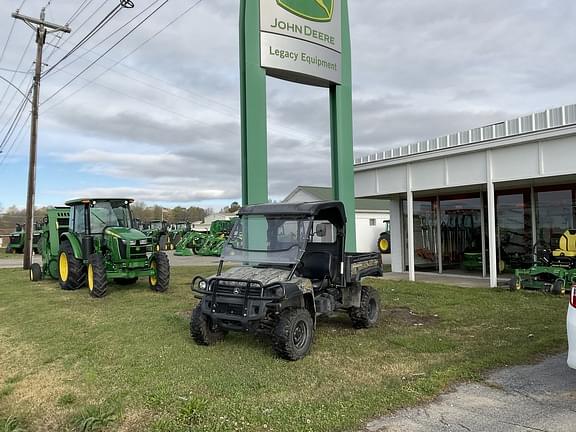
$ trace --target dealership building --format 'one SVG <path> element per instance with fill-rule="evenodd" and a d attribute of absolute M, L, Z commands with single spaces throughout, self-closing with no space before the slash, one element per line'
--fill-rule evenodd
<path fill-rule="evenodd" d="M 491 287 L 497 286 L 499 277 L 506 278 L 516 268 L 529 266 L 533 259 L 533 248 L 538 242 L 556 248 L 560 237 L 565 230 L 576 227 L 576 105 L 569 105 L 400 147 L 364 157 L 355 160 L 355 190 L 357 198 L 375 198 L 389 200 L 393 272 L 408 272 L 410 280 L 416 280 L 418 272 L 454 273 L 489 278 Z"/>

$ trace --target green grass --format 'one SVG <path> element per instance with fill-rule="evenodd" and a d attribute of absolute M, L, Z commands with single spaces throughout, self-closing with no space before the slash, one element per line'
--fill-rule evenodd
<path fill-rule="evenodd" d="M 538 293 L 464 288 L 391 281 L 370 281 L 379 291 L 384 312 L 378 328 L 354 331 L 346 315 L 320 320 L 311 354 L 300 362 L 286 362 L 275 357 L 267 339 L 231 332 L 223 343 L 210 347 L 198 347 L 188 335 L 189 314 L 196 303 L 188 287 L 194 274 L 210 274 L 214 268 L 173 268 L 171 290 L 164 295 L 151 292 L 144 281 L 133 287 L 111 286 L 110 294 L 103 300 L 90 299 L 86 290 L 63 292 L 53 280 L 31 284 L 25 271 L 0 269 L 0 432 L 9 419 L 14 426 L 29 431 L 141 431 L 166 432 L 213 431 L 355 431 L 367 420 L 399 408 L 429 400 L 457 381 L 481 379 L 486 369 L 531 361 L 566 349 L 565 321 L 566 299 Z"/>

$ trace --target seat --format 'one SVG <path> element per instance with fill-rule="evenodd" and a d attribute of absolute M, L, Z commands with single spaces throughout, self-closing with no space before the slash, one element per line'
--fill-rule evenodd
<path fill-rule="evenodd" d="M 332 269 L 332 261 L 331 256 L 328 252 L 318 251 L 310 251 L 304 253 L 301 260 L 302 266 L 299 270 L 300 275 L 303 277 L 311 280 L 315 290 L 323 288 L 328 285 L 331 279 Z"/>

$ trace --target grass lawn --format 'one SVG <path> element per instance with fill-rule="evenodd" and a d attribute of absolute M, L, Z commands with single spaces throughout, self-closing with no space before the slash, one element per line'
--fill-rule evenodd
<path fill-rule="evenodd" d="M 173 268 L 171 290 L 165 294 L 152 293 L 144 281 L 131 288 L 112 286 L 109 296 L 102 300 L 90 299 L 86 290 L 63 292 L 53 280 L 32 284 L 22 270 L 0 270 L 0 431 L 140 431 L 163 432 L 211 431 L 352 431 L 360 429 L 366 420 L 398 408 L 427 401 L 457 381 L 481 379 L 485 369 L 534 360 L 544 353 L 554 353 L 566 349 L 565 315 L 567 299 L 538 293 L 463 288 L 403 282 L 369 281 L 379 290 L 384 311 L 378 328 L 354 331 L 347 317 L 337 316 L 320 322 L 311 354 L 300 362 L 286 362 L 275 357 L 269 343 L 246 334 L 230 333 L 224 342 L 214 347 L 195 346 L 188 333 L 188 316 L 195 303 L 188 286 L 193 274 L 212 274 L 213 268 Z"/>

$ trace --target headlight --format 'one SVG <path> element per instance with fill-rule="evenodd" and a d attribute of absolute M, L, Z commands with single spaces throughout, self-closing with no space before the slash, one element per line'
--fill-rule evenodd
<path fill-rule="evenodd" d="M 284 297 L 285 293 L 285 290 L 283 286 L 279 285 L 278 286 L 274 286 L 267 289 L 268 293 L 269 296 L 279 298 Z"/>
<path fill-rule="evenodd" d="M 203 280 L 199 282 L 199 286 L 198 284 L 200 290 L 206 290 L 206 289 L 208 285 L 206 281 Z"/>
<path fill-rule="evenodd" d="M 137 241 L 136 240 L 132 240 L 131 242 L 130 240 L 130 246 L 135 246 L 137 245 Z"/>
<path fill-rule="evenodd" d="M 147 245 L 148 243 L 146 239 L 142 240 L 140 240 L 140 245 Z"/>

